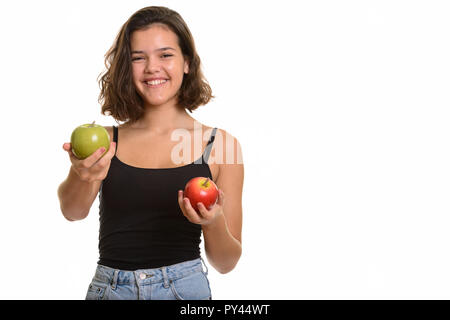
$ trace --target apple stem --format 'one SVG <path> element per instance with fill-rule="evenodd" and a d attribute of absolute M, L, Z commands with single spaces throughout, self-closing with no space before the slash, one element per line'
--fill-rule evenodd
<path fill-rule="evenodd" d="M 92 124 L 91 123 L 90 127 L 93 127 L 95 123 L 95 119 Z"/>
<path fill-rule="evenodd" d="M 202 185 L 205 187 L 206 187 L 209 181 L 209 178 L 207 178 Z"/>

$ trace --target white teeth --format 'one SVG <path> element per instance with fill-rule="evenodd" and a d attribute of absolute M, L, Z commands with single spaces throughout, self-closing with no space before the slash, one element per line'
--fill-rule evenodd
<path fill-rule="evenodd" d="M 163 83 L 164 83 L 168 80 L 151 80 L 153 81 L 148 81 L 146 82 L 148 86 L 149 85 L 157 85 Z"/>

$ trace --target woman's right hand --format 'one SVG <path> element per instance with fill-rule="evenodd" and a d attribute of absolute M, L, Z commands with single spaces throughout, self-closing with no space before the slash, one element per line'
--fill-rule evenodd
<path fill-rule="evenodd" d="M 107 175 L 110 166 L 111 160 L 115 153 L 116 146 L 116 142 L 110 142 L 110 149 L 105 153 L 104 147 L 100 148 L 87 158 L 82 160 L 76 158 L 72 151 L 71 143 L 64 143 L 63 148 L 69 155 L 72 166 L 73 169 L 82 181 L 89 182 L 100 181 L 105 179 Z"/>

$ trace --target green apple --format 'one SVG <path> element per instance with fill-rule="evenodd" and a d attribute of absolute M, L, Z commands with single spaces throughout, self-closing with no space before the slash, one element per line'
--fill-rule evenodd
<path fill-rule="evenodd" d="M 110 139 L 109 135 L 107 131 L 103 126 L 95 124 L 95 120 L 92 124 L 84 124 L 79 126 L 72 132 L 71 139 L 72 153 L 79 159 L 84 159 L 88 157 L 101 147 L 105 147 L 106 151 L 108 151 L 110 144 Z"/>

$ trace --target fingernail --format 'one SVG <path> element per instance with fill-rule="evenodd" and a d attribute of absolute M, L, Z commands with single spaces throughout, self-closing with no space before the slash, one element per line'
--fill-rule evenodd
<path fill-rule="evenodd" d="M 101 154 L 102 153 L 106 150 L 104 147 L 101 147 L 100 150 Z"/>

